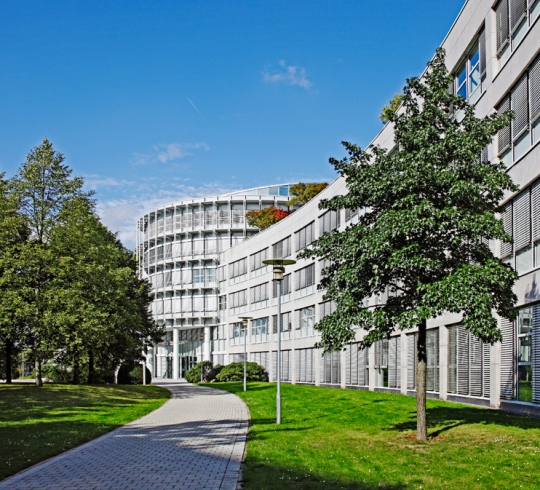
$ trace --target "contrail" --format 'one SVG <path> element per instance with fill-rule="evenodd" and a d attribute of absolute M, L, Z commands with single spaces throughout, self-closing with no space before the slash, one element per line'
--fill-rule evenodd
<path fill-rule="evenodd" d="M 195 105 L 190 99 L 188 96 L 187 99 L 189 102 L 198 113 L 203 117 L 205 117 L 202 114 Z"/>

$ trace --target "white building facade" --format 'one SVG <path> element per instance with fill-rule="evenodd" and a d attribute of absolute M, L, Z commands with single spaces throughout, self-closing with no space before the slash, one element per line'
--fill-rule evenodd
<path fill-rule="evenodd" d="M 217 269 L 220 253 L 256 234 L 259 230 L 248 226 L 245 216 L 248 211 L 257 210 L 272 205 L 281 209 L 288 209 L 286 202 L 290 199 L 288 183 L 274 186 L 261 187 L 214 197 L 200 198 L 173 203 L 160 207 L 145 215 L 138 221 L 136 235 L 139 275 L 151 282 L 154 297 L 152 312 L 157 322 L 166 326 L 167 333 L 162 343 L 149 350 L 149 367 L 156 377 L 179 379 L 197 362 L 211 359 L 211 329 L 219 324 L 218 306 L 218 284 Z"/>
<path fill-rule="evenodd" d="M 514 245 L 491 243 L 492 250 L 517 270 L 519 278 L 514 290 L 518 297 L 519 315 L 514 323 L 499 319 L 503 341 L 492 346 L 481 342 L 462 327 L 460 315 L 449 314 L 428 322 L 428 396 L 526 413 L 540 414 L 540 144 L 540 0 L 468 0 L 441 45 L 446 51 L 447 66 L 455 78 L 453 90 L 474 104 L 479 117 L 510 108 L 516 113 L 515 121 L 495 138 L 484 157 L 503 161 L 520 191 L 505 197 L 503 219 L 506 231 L 514 237 Z M 243 359 L 243 340 L 238 316 L 251 316 L 247 340 L 248 359 L 266 367 L 270 380 L 276 379 L 276 296 L 271 270 L 262 263 L 265 258 L 282 257 L 296 259 L 296 254 L 326 231 L 343 229 L 357 218 L 357 211 L 325 212 L 318 209 L 319 200 L 348 192 L 344 180 L 339 177 L 314 199 L 277 224 L 258 234 L 253 230 L 243 229 L 248 239 L 220 250 L 219 259 L 212 258 L 212 266 L 219 269 L 211 289 L 217 298 L 217 310 L 209 317 L 197 316 L 199 324 L 191 323 L 192 317 L 180 317 L 178 327 L 185 329 L 204 324 L 209 356 L 216 363 L 224 364 Z M 316 261 L 300 260 L 288 268 L 283 283 L 282 381 L 289 382 L 415 394 L 416 334 L 414 330 L 402 332 L 363 351 L 358 345 L 364 333 L 357 329 L 356 340 L 344 350 L 324 357 L 312 346 L 320 338 L 312 326 L 332 310 L 333 304 L 323 301 L 323 292 L 317 290 L 322 264 Z M 372 142 L 390 150 L 394 147 L 392 126 L 387 124 Z M 151 249 L 159 248 L 158 233 L 151 237 L 147 230 L 140 253 L 143 263 Z M 161 361 L 158 346 L 152 361 L 157 376 L 162 375 Z M 158 264 L 140 266 L 151 278 L 158 275 Z M 159 281 L 156 286 L 156 305 L 167 297 Z M 155 313 L 158 320 L 173 321 L 158 307 Z M 149 227 L 151 216 L 147 214 L 139 228 Z M 384 295 L 370 300 L 372 306 L 385 301 Z M 160 209 L 165 218 L 168 206 Z M 153 214 L 156 221 L 160 210 Z"/>

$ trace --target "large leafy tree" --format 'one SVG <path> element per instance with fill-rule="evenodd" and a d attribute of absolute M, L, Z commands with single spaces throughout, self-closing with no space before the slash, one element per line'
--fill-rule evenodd
<path fill-rule="evenodd" d="M 2 371 L 7 383 L 11 383 L 12 363 L 16 348 L 21 348 L 25 337 L 24 324 L 24 319 L 28 311 L 28 304 L 25 300 L 29 291 L 25 288 L 24 273 L 24 265 L 21 252 L 28 237 L 28 228 L 24 219 L 19 213 L 20 204 L 16 196 L 12 191 L 9 181 L 4 178 L 4 174 L 0 174 L 0 316 L 0 343 L 3 353 Z"/>
<path fill-rule="evenodd" d="M 418 328 L 417 355 L 417 439 L 427 440 L 426 401 L 426 321 L 447 312 L 461 314 L 463 326 L 483 341 L 492 343 L 502 338 L 494 312 L 503 317 L 513 318 L 516 299 L 512 291 L 516 273 L 492 253 L 487 240 L 511 241 L 496 214 L 505 191 L 516 190 L 503 165 L 481 158 L 482 152 L 498 131 L 509 123 L 512 114 L 491 115 L 481 119 L 475 117 L 474 110 L 463 98 L 450 94 L 447 88 L 452 81 L 445 66 L 444 50 L 439 49 L 423 77 L 408 79 L 402 99 L 402 110 L 388 115 L 395 129 L 395 147 L 392 152 L 375 146 L 363 150 L 354 144 L 344 143 L 348 156 L 342 160 L 330 159 L 331 163 L 347 182 L 348 194 L 321 201 L 320 208 L 333 210 L 362 208 L 366 211 L 357 222 L 342 232 L 336 231 L 323 235 L 303 256 L 329 259 L 332 263 L 324 269 L 320 287 L 326 289 L 326 298 L 336 301 L 336 311 L 322 319 L 316 327 L 323 334 L 319 345 L 326 351 L 341 349 L 356 336 L 353 329 L 356 325 L 367 332 L 362 342 L 365 347 L 397 330 Z M 384 304 L 367 306 L 364 300 L 386 292 L 389 298 Z"/>
<path fill-rule="evenodd" d="M 288 206 L 302 206 L 318 194 L 325 188 L 329 185 L 325 182 L 321 183 L 306 183 L 300 182 L 293 185 L 289 190 L 290 194 L 293 196 L 287 203 Z"/>
<path fill-rule="evenodd" d="M 57 258 L 51 249 L 50 242 L 51 235 L 58 224 L 66 207 L 75 199 L 90 199 L 90 194 L 82 192 L 83 178 L 71 177 L 72 172 L 63 162 L 65 157 L 55 150 L 50 142 L 45 138 L 41 144 L 31 150 L 12 182 L 17 198 L 20 203 L 20 212 L 28 224 L 30 235 L 25 245 L 24 256 L 26 285 L 32 292 L 32 297 L 29 301 L 31 313 L 25 319 L 36 365 L 36 386 L 42 386 L 41 365 L 44 358 L 50 353 L 53 346 L 51 342 L 54 332 L 54 317 L 50 306 L 55 294 L 51 281 Z"/>

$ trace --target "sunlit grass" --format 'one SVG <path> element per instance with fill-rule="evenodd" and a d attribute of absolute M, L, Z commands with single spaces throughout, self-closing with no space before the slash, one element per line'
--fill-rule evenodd
<path fill-rule="evenodd" d="M 81 444 L 144 415 L 159 407 L 169 398 L 170 394 L 168 390 L 155 386 L 92 385 L 46 385 L 40 388 L 28 385 L 16 384 L 12 385 L 0 385 L 0 465 L 0 480 L 29 466 Z"/>
<path fill-rule="evenodd" d="M 540 489 L 540 420 L 491 410 L 433 400 L 427 402 L 428 410 L 430 443 L 415 442 L 415 398 L 376 392 L 336 389 L 297 385 L 283 385 L 282 425 L 275 425 L 275 384 L 249 383 L 247 394 L 243 392 L 241 383 L 217 383 L 211 385 L 235 393 L 245 400 L 250 410 L 251 421 L 243 479 L 245 490 L 274 489 L 373 489 L 377 488 L 412 489 Z"/>

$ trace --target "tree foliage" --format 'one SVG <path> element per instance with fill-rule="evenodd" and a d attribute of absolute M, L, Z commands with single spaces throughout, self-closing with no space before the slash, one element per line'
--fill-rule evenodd
<path fill-rule="evenodd" d="M 383 106 L 383 107 L 379 116 L 380 119 L 383 124 L 387 124 L 393 117 L 399 108 L 403 100 L 403 94 L 399 93 L 395 93 L 393 98 L 389 100 L 387 105 Z"/>
<path fill-rule="evenodd" d="M 291 213 L 288 211 L 282 210 L 274 206 L 270 206 L 259 210 L 251 210 L 246 213 L 246 218 L 249 226 L 259 228 L 261 231 L 280 221 L 289 215 Z"/>
<path fill-rule="evenodd" d="M 300 182 L 294 185 L 288 190 L 293 196 L 287 203 L 288 206 L 302 206 L 318 194 L 325 188 L 328 186 L 328 183 L 306 183 Z"/>
<path fill-rule="evenodd" d="M 42 384 L 41 366 L 46 361 L 64 376 L 71 375 L 73 383 L 80 383 L 83 370 L 87 381 L 112 380 L 123 363 L 132 364 L 140 359 L 144 344 L 159 342 L 165 331 L 155 323 L 149 311 L 151 299 L 149 282 L 138 278 L 135 258 L 100 221 L 96 214 L 91 194 L 83 191 L 83 179 L 71 176 L 71 170 L 63 164 L 64 158 L 46 138 L 42 144 L 32 150 L 14 178 L 8 184 L 0 178 L 0 238 L 10 245 L 0 251 L 0 338 L 32 349 L 31 362 L 35 363 L 36 385 Z"/>
<path fill-rule="evenodd" d="M 447 91 L 451 78 L 446 70 L 443 50 L 438 50 L 423 78 L 410 78 L 404 90 L 403 111 L 388 116 L 395 129 L 395 147 L 393 152 L 376 146 L 363 150 L 352 143 L 344 143 L 348 156 L 341 160 L 331 159 L 332 166 L 346 179 L 348 194 L 321 201 L 321 209 L 365 209 L 365 214 L 343 232 L 335 231 L 324 235 L 301 255 L 305 258 L 314 256 L 331 260 L 331 264 L 324 269 L 320 287 L 326 290 L 326 298 L 336 301 L 336 311 L 322 319 L 316 326 L 322 335 L 320 346 L 326 351 L 341 349 L 356 336 L 352 326 L 359 326 L 367 333 L 361 343 L 366 347 L 398 330 L 419 328 L 417 393 L 419 425 L 425 414 L 425 340 L 426 321 L 447 312 L 461 314 L 463 326 L 483 341 L 492 343 L 501 339 L 498 323 L 492 312 L 509 319 L 513 318 L 516 298 L 512 291 L 517 274 L 493 254 L 488 245 L 487 240 L 511 241 L 496 214 L 505 191 L 516 190 L 502 163 L 482 161 L 479 155 L 500 129 L 509 124 L 512 114 L 491 115 L 481 119 L 475 117 L 473 108 L 462 98 Z M 385 292 L 389 297 L 385 303 L 368 305 L 365 301 Z M 419 426 L 418 438 L 426 439 L 427 431 Z"/>

